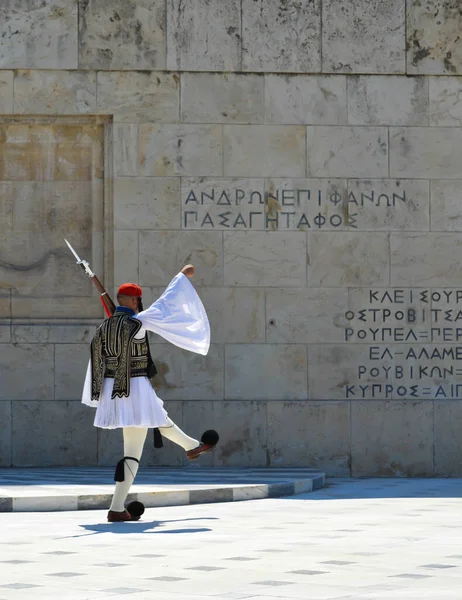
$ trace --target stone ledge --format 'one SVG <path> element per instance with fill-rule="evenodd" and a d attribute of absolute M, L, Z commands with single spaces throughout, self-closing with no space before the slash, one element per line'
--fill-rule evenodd
<path fill-rule="evenodd" d="M 182 468 L 141 468 L 128 500 L 141 500 L 147 508 L 151 507 L 239 501 L 297 495 L 321 489 L 325 484 L 325 474 L 313 469 L 299 468 L 277 469 L 227 468 L 222 469 L 193 466 Z M 20 469 L 12 468 L 0 470 L 0 512 L 46 512 L 104 509 L 108 509 L 114 488 L 112 468 L 78 468 Z"/>

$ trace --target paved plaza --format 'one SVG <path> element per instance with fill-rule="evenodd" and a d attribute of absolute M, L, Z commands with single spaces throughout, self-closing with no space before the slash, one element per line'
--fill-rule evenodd
<path fill-rule="evenodd" d="M 95 600 L 104 598 L 131 600 L 202 600 L 206 598 L 237 600 L 319 599 L 402 600 L 459 600 L 462 596 L 462 481 L 455 479 L 399 479 L 339 480 L 333 479 L 324 489 L 288 498 L 271 498 L 251 501 L 149 508 L 139 523 L 107 524 L 105 510 L 0 514 L 0 600 L 35 599 Z"/>

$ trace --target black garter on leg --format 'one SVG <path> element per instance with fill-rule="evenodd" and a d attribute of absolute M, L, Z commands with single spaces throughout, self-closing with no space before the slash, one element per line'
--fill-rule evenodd
<path fill-rule="evenodd" d="M 126 460 L 132 460 L 138 463 L 139 465 L 139 460 L 133 457 L 126 456 L 117 463 L 115 471 L 114 480 L 114 481 L 118 482 L 122 482 L 125 481 L 124 465 Z"/>

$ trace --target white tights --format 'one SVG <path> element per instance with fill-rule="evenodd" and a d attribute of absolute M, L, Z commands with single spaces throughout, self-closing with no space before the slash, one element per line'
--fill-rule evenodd
<path fill-rule="evenodd" d="M 124 472 L 125 480 L 116 482 L 115 490 L 111 505 L 110 510 L 120 512 L 124 511 L 125 503 L 128 493 L 137 473 L 139 464 L 135 460 L 128 459 L 124 461 Z M 141 458 L 148 428 L 128 427 L 123 429 L 124 456 L 136 458 L 139 462 Z M 196 448 L 199 444 L 199 441 L 188 436 L 175 425 L 171 419 L 167 417 L 167 426 L 159 427 L 162 436 L 179 445 L 186 451 Z"/>

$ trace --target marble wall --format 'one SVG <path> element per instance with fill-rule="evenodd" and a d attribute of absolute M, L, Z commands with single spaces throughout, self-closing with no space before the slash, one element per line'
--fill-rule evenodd
<path fill-rule="evenodd" d="M 0 10 L 0 466 L 113 464 L 121 455 L 121 432 L 96 431 L 92 426 L 93 412 L 79 404 L 91 336 L 102 315 L 98 299 L 61 242 L 66 235 L 90 262 L 112 292 L 123 281 L 139 281 L 148 300 L 156 298 L 185 261 L 197 266 L 196 284 L 213 326 L 211 352 L 205 358 L 183 352 L 158 338 L 151 339 L 159 371 L 155 384 L 173 419 L 196 437 L 205 426 L 219 429 L 223 442 L 202 464 L 257 466 L 314 466 L 336 475 L 462 475 L 462 446 L 457 433 L 462 404 L 462 271 L 459 258 L 462 247 L 462 51 L 460 10 L 450 0 L 305 0 L 236 1 L 202 0 L 187 4 L 178 0 L 4 0 Z M 183 465 L 184 453 L 167 442 L 163 450 L 146 447 L 145 463 Z"/>

